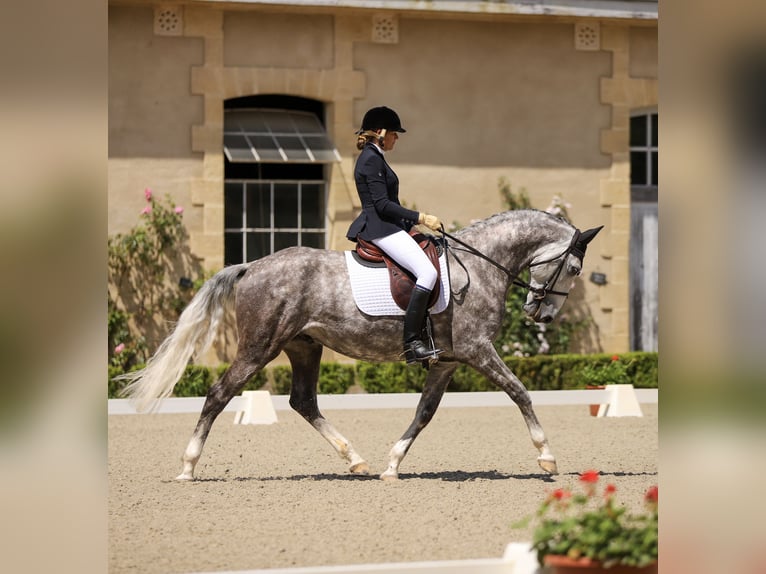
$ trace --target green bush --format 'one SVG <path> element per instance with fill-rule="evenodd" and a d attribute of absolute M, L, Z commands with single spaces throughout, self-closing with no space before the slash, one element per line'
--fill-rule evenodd
<path fill-rule="evenodd" d="M 122 381 L 115 381 L 113 378 L 123 373 L 124 371 L 121 367 L 113 365 L 108 365 L 108 398 L 120 398 L 119 394 L 125 383 Z"/>
<path fill-rule="evenodd" d="M 228 368 L 229 364 L 223 364 L 213 368 L 197 365 L 188 365 L 182 377 L 174 387 L 172 397 L 190 397 L 205 396 L 212 385 L 218 381 Z M 126 384 L 124 381 L 115 381 L 114 377 L 124 372 L 121 368 L 109 365 L 108 398 L 122 398 L 120 392 Z M 267 380 L 265 371 L 258 371 L 246 384 L 243 390 L 256 390 L 264 386 Z M 145 365 L 139 364 L 129 370 L 137 370 Z"/>
<path fill-rule="evenodd" d="M 369 363 L 359 361 L 356 366 L 336 363 L 321 363 L 318 390 L 319 394 L 344 394 L 355 382 L 368 393 L 418 393 L 422 391 L 427 373 L 425 369 L 409 366 L 403 363 Z M 567 355 L 539 355 L 527 357 L 507 357 L 503 360 L 529 390 L 565 390 L 585 388 L 588 378 L 587 373 L 595 368 L 607 367 L 614 362 L 614 355 L 609 354 Z M 636 388 L 658 388 L 658 353 L 642 352 L 631 352 L 618 355 L 620 362 L 626 364 L 627 380 Z M 204 396 L 212 384 L 216 382 L 229 366 L 225 364 L 214 368 L 192 365 L 188 366 L 183 377 L 175 386 L 173 395 L 179 397 Z M 292 374 L 290 366 L 278 366 L 260 371 L 249 380 L 243 390 L 255 390 L 261 388 L 271 378 L 273 394 L 287 395 L 290 391 Z M 500 390 L 470 367 L 462 365 L 457 368 L 447 390 L 457 392 L 494 391 Z M 123 372 L 119 367 L 109 366 L 109 398 L 118 398 L 123 383 L 114 382 L 113 377 Z"/>
<path fill-rule="evenodd" d="M 539 390 L 580 389 L 585 388 L 586 382 L 585 372 L 594 365 L 607 366 L 612 362 L 613 354 L 602 354 L 580 355 L 568 354 L 551 356 L 539 355 L 525 358 L 507 357 L 504 360 L 509 367 L 521 380 L 529 390 Z M 658 353 L 642 352 L 619 353 L 620 360 L 627 364 L 628 382 L 636 388 L 658 388 Z"/>
<path fill-rule="evenodd" d="M 497 391 L 498 389 L 484 377 L 472 368 L 465 365 L 461 365 L 456 370 L 451 381 L 448 386 L 448 391 L 457 392 Z"/>
<path fill-rule="evenodd" d="M 318 394 L 345 394 L 348 389 L 354 384 L 355 378 L 355 369 L 354 365 L 348 365 L 337 363 L 321 363 L 318 384 Z M 288 366 L 277 366 L 270 369 L 272 377 L 272 389 L 274 394 L 289 395 L 292 383 L 292 369 Z"/>
<path fill-rule="evenodd" d="M 583 373 L 591 365 L 608 366 L 612 361 L 613 355 L 607 354 L 579 355 L 566 354 L 562 355 L 538 355 L 527 357 L 505 357 L 504 361 L 528 390 L 539 390 L 582 389 L 587 385 Z M 357 366 L 357 383 L 369 393 L 396 392 L 421 392 L 425 381 L 426 371 L 420 368 L 408 367 L 402 363 L 388 363 L 374 364 L 359 362 Z M 632 352 L 619 355 L 621 361 L 627 364 L 628 382 L 637 388 L 658 388 L 658 353 Z M 447 391 L 458 392 L 493 391 L 500 390 L 472 368 L 462 365 L 455 371 Z"/>
<path fill-rule="evenodd" d="M 355 381 L 355 366 L 337 363 L 321 363 L 318 387 L 319 394 L 345 394 Z"/>
<path fill-rule="evenodd" d="M 288 366 L 277 366 L 270 369 L 272 380 L 272 388 L 273 394 L 282 395 L 288 395 L 290 391 L 292 379 L 292 369 Z"/>
<path fill-rule="evenodd" d="M 360 387 L 369 393 L 418 393 L 422 391 L 427 373 L 423 368 L 409 367 L 404 363 L 373 363 L 359 362 L 356 366 L 356 380 Z"/>

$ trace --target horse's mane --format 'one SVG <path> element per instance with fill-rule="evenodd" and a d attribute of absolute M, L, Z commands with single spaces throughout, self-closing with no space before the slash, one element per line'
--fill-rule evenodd
<path fill-rule="evenodd" d="M 499 224 L 505 223 L 508 220 L 517 219 L 526 215 L 531 219 L 547 219 L 553 222 L 558 222 L 564 224 L 573 230 L 576 228 L 573 225 L 562 217 L 541 210 L 529 208 L 510 210 L 494 214 L 484 219 L 478 221 L 460 230 L 470 233 L 472 231 L 480 231 L 488 227 L 495 227 Z"/>

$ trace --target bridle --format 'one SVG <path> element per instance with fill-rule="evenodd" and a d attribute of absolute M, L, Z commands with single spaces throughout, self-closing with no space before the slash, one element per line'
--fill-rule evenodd
<path fill-rule="evenodd" d="M 488 262 L 505 273 L 512 284 L 526 289 L 533 294 L 534 300 L 539 301 L 550 295 L 568 296 L 568 292 L 557 291 L 553 289 L 561 274 L 569 254 L 575 254 L 582 259 L 585 253 L 577 246 L 581 232 L 576 229 L 568 247 L 564 252 L 556 256 L 542 261 L 532 262 L 526 267 L 530 268 L 549 263 L 561 258 L 560 262 L 551 276 L 540 288 L 520 279 L 504 266 L 490 258 L 476 249 L 446 232 L 442 225 L 440 231 L 444 237 L 456 242 L 472 254 Z M 468 283 L 461 288 L 457 295 L 464 293 L 470 285 L 470 275 L 468 275 Z M 465 267 L 455 254 L 453 249 L 453 255 L 462 268 L 468 273 Z M 446 240 L 444 247 L 448 247 Z M 446 262 L 449 264 L 449 257 Z"/>

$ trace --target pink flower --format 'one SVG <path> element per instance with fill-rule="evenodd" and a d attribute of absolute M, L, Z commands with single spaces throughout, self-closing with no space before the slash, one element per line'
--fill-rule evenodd
<path fill-rule="evenodd" d="M 114 353 L 116 354 L 120 354 L 125 348 L 125 344 L 123 343 L 119 343 L 114 349 Z"/>
<path fill-rule="evenodd" d="M 182 214 L 184 210 L 184 208 L 180 206 L 176 206 L 178 207 L 175 207 L 174 212 L 177 214 Z"/>
<path fill-rule="evenodd" d="M 152 197 L 152 191 L 150 188 L 146 188 L 144 191 L 146 201 L 151 201 Z"/>
<path fill-rule="evenodd" d="M 152 209 L 150 205 L 148 205 L 143 208 L 141 212 L 142 215 L 148 215 L 150 212 L 151 214 Z"/>

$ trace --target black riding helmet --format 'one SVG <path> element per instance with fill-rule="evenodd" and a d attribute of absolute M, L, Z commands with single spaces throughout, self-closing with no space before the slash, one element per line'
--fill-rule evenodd
<path fill-rule="evenodd" d="M 393 110 L 384 106 L 369 109 L 364 116 L 362 123 L 361 129 L 356 132 L 358 134 L 368 130 L 374 131 L 380 129 L 397 132 L 404 133 L 407 131 L 401 125 L 400 119 L 397 113 Z"/>

